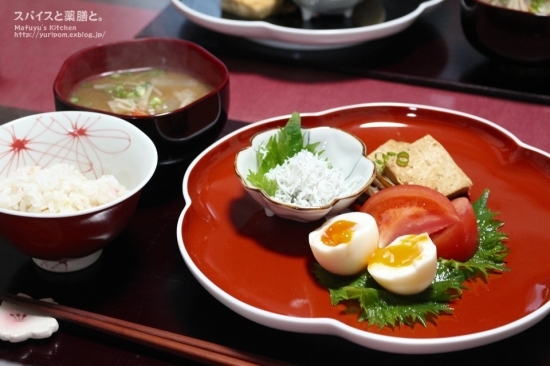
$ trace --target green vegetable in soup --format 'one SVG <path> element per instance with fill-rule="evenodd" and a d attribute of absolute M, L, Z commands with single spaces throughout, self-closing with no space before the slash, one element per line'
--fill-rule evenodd
<path fill-rule="evenodd" d="M 503 7 L 511 9 L 520 11 L 529 12 L 542 15 L 550 15 L 550 0 L 481 0 L 484 2 L 489 4 Z"/>

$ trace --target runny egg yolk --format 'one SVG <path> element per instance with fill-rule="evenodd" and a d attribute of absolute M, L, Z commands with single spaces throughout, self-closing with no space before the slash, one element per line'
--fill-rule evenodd
<path fill-rule="evenodd" d="M 410 295 L 419 293 L 429 287 L 435 277 L 437 269 L 437 249 L 427 233 L 423 233 L 418 235 L 406 235 L 397 238 L 386 247 L 376 249 L 374 253 L 369 257 L 367 270 L 376 282 L 387 290 L 394 293 L 404 295 Z"/>
<path fill-rule="evenodd" d="M 423 240 L 422 236 L 410 235 L 401 240 L 401 244 L 377 249 L 369 259 L 367 264 L 377 263 L 392 267 L 401 267 L 409 265 L 420 255 L 422 251 L 419 242 Z"/>
<path fill-rule="evenodd" d="M 367 260 L 378 247 L 379 237 L 378 227 L 375 220 L 371 215 L 361 212 L 348 212 L 329 218 L 318 228 L 310 233 L 308 237 L 311 250 L 316 260 L 323 268 L 332 273 L 339 275 L 352 275 L 357 273 L 366 269 L 367 264 Z"/>
<path fill-rule="evenodd" d="M 338 220 L 333 223 L 326 229 L 321 237 L 321 241 L 326 245 L 330 246 L 334 246 L 351 242 L 354 233 L 353 228 L 357 223 L 345 220 Z"/>

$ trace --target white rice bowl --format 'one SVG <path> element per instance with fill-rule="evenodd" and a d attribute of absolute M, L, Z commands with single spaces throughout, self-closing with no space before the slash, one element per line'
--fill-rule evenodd
<path fill-rule="evenodd" d="M 124 201 L 140 191 L 150 179 L 155 171 L 159 159 L 153 142 L 138 128 L 117 117 L 93 112 L 67 111 L 65 112 L 49 112 L 26 116 L 0 126 L 0 178 L 0 213 L 29 217 L 60 217 L 82 215 L 104 209 Z M 113 193 L 121 188 L 119 184 L 124 186 L 125 193 L 113 197 Z M 33 173 L 26 176 L 19 170 L 33 169 Z M 77 188 L 76 182 L 83 186 Z"/>
<path fill-rule="evenodd" d="M 158 163 L 158 155 L 153 141 L 135 126 L 120 118 L 101 113 L 74 111 L 41 113 L 20 118 L 0 126 L 0 239 L 27 255 L 42 269 L 57 272 L 70 272 L 89 266 L 99 258 L 103 247 L 116 238 L 128 224 L 137 206 L 142 189 L 152 177 Z"/>

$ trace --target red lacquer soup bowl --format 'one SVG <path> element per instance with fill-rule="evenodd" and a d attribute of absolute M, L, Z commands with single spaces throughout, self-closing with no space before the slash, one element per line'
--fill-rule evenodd
<path fill-rule="evenodd" d="M 227 121 L 229 105 L 229 74 L 225 65 L 213 55 L 201 47 L 191 42 L 177 39 L 151 38 L 139 39 L 95 46 L 81 50 L 69 57 L 62 65 L 53 85 L 56 110 L 61 111 L 73 110 L 92 111 L 111 114 L 127 121 L 143 131 L 154 143 L 158 152 L 158 162 L 163 166 L 193 158 L 216 139 Z M 76 87 L 82 82 L 98 76 L 120 71 L 142 70 L 159 69 L 168 71 L 185 73 L 210 86 L 210 91 L 198 99 L 177 109 L 152 115 L 130 115 L 101 110 L 76 103 L 71 96 Z"/>

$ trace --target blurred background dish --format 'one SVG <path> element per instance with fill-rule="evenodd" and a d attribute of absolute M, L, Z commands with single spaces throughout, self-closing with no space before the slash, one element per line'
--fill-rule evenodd
<path fill-rule="evenodd" d="M 532 12 L 517 10 L 501 6 L 497 6 L 481 0 L 461 0 L 461 20 L 464 33 L 469 42 L 480 52 L 489 58 L 499 62 L 523 66 L 550 67 L 550 15 L 536 14 Z"/>
<path fill-rule="evenodd" d="M 157 166 L 157 154 L 153 142 L 136 127 L 117 117 L 92 112 L 71 111 L 67 112 L 54 112 L 32 115 L 9 122 L 0 126 L 0 160 L 0 178 L 4 189 L 8 184 L 7 177 L 21 167 L 38 166 L 44 169 L 64 164 L 72 166 L 89 180 L 95 180 L 110 174 L 125 188 L 125 192 L 108 202 L 74 211 L 44 209 L 40 212 L 19 211 L 12 209 L 13 205 L 7 204 L 0 209 L 0 237 L 20 251 L 33 258 L 35 263 L 44 269 L 56 272 L 69 272 L 84 268 L 94 263 L 101 254 L 102 248 L 118 236 L 124 229 L 136 209 L 142 189 L 152 176 Z M 34 208 L 43 203 L 54 204 L 66 204 L 56 199 L 61 196 L 57 176 L 42 175 L 43 180 L 35 185 L 24 184 L 25 189 L 30 190 Z M 64 178 L 63 184 L 69 183 L 79 189 L 85 182 Z M 3 192 L 2 202 L 16 194 Z M 65 197 L 71 200 L 70 192 L 64 188 Z M 16 196 L 12 202 L 20 199 Z"/>
<path fill-rule="evenodd" d="M 300 7 L 302 14 L 302 19 L 305 21 L 309 21 L 314 16 L 318 14 L 320 15 L 327 14 L 336 14 L 343 15 L 348 18 L 352 16 L 355 6 L 365 0 L 291 0 Z"/>
<path fill-rule="evenodd" d="M 189 41 L 165 38 L 145 38 L 95 46 L 81 50 L 69 57 L 63 64 L 54 82 L 54 94 L 56 110 L 61 111 L 75 110 L 100 112 L 114 115 L 127 121 L 138 128 L 151 138 L 157 148 L 159 165 L 177 163 L 194 157 L 216 139 L 226 123 L 229 105 L 229 79 L 227 67 L 218 59 L 203 48 Z M 128 115 L 117 109 L 117 112 L 102 110 L 74 98 L 73 93 L 82 82 L 106 74 L 130 70 L 156 70 L 185 73 L 208 85 L 210 91 L 205 95 L 181 107 L 151 115 L 143 113 Z M 156 96 L 153 91 L 150 98 L 166 98 L 167 94 Z M 186 86 L 182 85 L 181 92 L 186 93 Z"/>
<path fill-rule="evenodd" d="M 397 0 L 366 0 L 360 3 L 355 7 L 351 19 L 343 16 L 316 17 L 310 21 L 303 21 L 302 16 L 298 8 L 293 12 L 258 20 L 245 19 L 222 11 L 219 0 L 171 0 L 176 9 L 191 21 L 205 28 L 228 35 L 243 37 L 268 46 L 287 49 L 306 50 L 322 50 L 346 47 L 356 44 L 393 35 L 407 28 L 419 17 L 425 12 L 433 8 L 445 0 L 412 0 L 404 2 Z"/>

